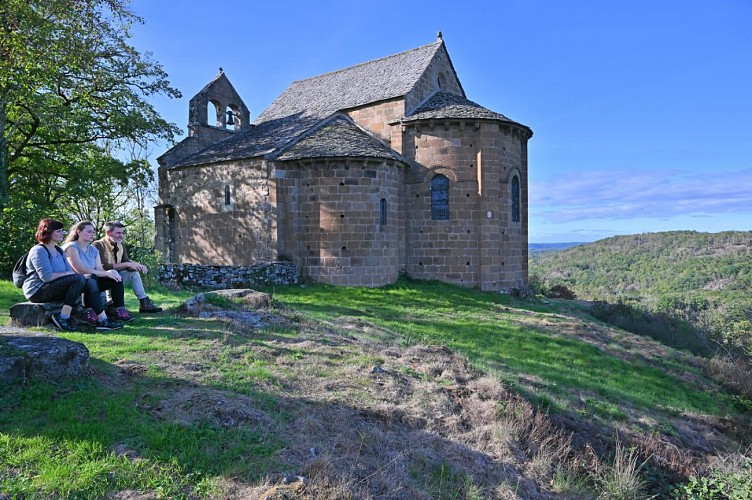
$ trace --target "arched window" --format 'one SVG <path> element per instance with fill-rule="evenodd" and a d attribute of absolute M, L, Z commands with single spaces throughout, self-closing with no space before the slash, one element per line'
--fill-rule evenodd
<path fill-rule="evenodd" d="M 207 104 L 207 125 L 212 126 L 221 126 L 220 116 L 219 113 L 220 109 L 217 104 L 217 103 L 213 101 L 209 101 Z"/>
<path fill-rule="evenodd" d="M 230 187 L 229 185 L 225 185 L 224 190 L 224 205 L 226 206 L 230 206 L 231 204 L 231 192 Z"/>
<path fill-rule="evenodd" d="M 512 179 L 511 186 L 511 214 L 512 222 L 520 222 L 520 186 L 519 177 L 515 175 Z"/>
<path fill-rule="evenodd" d="M 449 220 L 449 179 L 440 173 L 432 178 L 431 183 L 431 216 L 432 220 Z"/>
<path fill-rule="evenodd" d="M 381 227 L 386 226 L 387 222 L 387 201 L 384 197 L 380 201 L 380 225 Z"/>

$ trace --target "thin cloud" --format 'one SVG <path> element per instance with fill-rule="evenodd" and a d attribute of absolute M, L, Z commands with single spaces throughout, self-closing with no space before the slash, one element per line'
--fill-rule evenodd
<path fill-rule="evenodd" d="M 752 213 L 752 168 L 733 172 L 714 172 L 709 170 L 702 174 L 670 171 L 616 173 L 605 171 L 583 172 L 567 178 L 541 182 L 531 182 L 530 193 L 530 213 L 558 223 L 586 219 L 625 219 L 640 218 L 665 219 L 682 215 L 701 216 L 729 213 Z"/>

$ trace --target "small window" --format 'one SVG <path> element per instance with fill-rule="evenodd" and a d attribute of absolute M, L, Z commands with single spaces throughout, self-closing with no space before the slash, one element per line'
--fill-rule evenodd
<path fill-rule="evenodd" d="M 387 201 L 384 197 L 380 201 L 380 226 L 382 227 L 386 226 L 387 222 Z"/>
<path fill-rule="evenodd" d="M 431 183 L 431 216 L 432 220 L 449 220 L 449 179 L 440 173 L 432 178 Z"/>
<path fill-rule="evenodd" d="M 231 192 L 230 187 L 229 185 L 225 185 L 224 190 L 224 205 L 226 206 L 230 206 L 231 204 Z"/>
<path fill-rule="evenodd" d="M 512 179 L 511 186 L 511 200 L 512 222 L 520 222 L 520 185 L 518 176 L 514 175 Z"/>

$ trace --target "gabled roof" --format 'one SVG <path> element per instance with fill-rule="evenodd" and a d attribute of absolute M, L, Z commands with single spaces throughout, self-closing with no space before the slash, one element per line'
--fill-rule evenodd
<path fill-rule="evenodd" d="M 325 120 L 305 134 L 290 146 L 279 153 L 274 155 L 274 159 L 284 161 L 308 158 L 335 157 L 362 157 L 404 161 L 401 156 L 377 138 L 360 128 L 348 116 L 337 114 L 330 119 Z"/>
<path fill-rule="evenodd" d="M 198 153 L 189 156 L 169 166 L 174 167 L 186 166 L 267 155 L 292 143 L 321 120 L 330 116 L 338 111 L 406 95 L 413 87 L 443 45 L 443 41 L 439 40 L 431 44 L 308 79 L 294 82 L 256 119 L 254 127 L 210 146 Z M 204 88 L 210 87 L 219 76 Z M 348 151 L 353 151 L 351 142 Z"/>
<path fill-rule="evenodd" d="M 306 135 L 323 120 L 340 111 L 405 96 L 415 87 L 439 51 L 445 51 L 444 42 L 440 39 L 431 44 L 315 77 L 294 82 L 257 118 L 252 127 L 182 159 L 168 167 L 188 166 L 262 156 L 281 159 L 289 159 L 313 155 L 324 156 L 324 148 L 311 144 L 313 135 Z M 329 156 L 356 156 L 355 151 L 362 151 L 364 156 L 397 159 L 402 158 L 387 146 L 352 123 L 346 124 L 338 119 L 329 124 L 324 123 L 315 136 L 329 144 Z M 486 109 L 498 119 L 507 119 Z M 357 146 L 356 139 L 365 140 L 363 144 Z M 222 74 L 205 88 L 209 87 L 220 78 Z M 334 137 L 344 143 L 335 144 Z M 298 148 L 299 139 L 302 143 Z"/>
<path fill-rule="evenodd" d="M 311 78 L 294 82 L 258 117 L 255 124 L 297 113 L 323 118 L 337 111 L 403 96 L 409 92 L 423 74 L 436 53 L 443 45 L 443 40 L 403 52 Z"/>

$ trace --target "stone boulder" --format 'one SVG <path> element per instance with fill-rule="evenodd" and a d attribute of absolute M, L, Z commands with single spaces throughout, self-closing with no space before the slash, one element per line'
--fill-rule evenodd
<path fill-rule="evenodd" d="M 20 328 L 2 327 L 0 331 L 0 384 L 16 382 L 25 380 L 33 376 L 54 379 L 81 375 L 87 373 L 89 362 L 89 352 L 85 345 L 43 333 L 30 332 Z"/>
<path fill-rule="evenodd" d="M 241 308 L 248 310 L 253 310 L 268 309 L 271 305 L 271 299 L 268 294 L 251 289 L 227 289 L 201 293 L 186 301 L 181 307 L 181 311 L 188 316 L 199 316 L 204 312 L 215 312 L 223 308 L 211 304 L 210 296 L 216 296 L 225 298 L 231 300 Z"/>
<path fill-rule="evenodd" d="M 271 305 L 271 298 L 268 294 L 250 289 L 225 289 L 201 293 L 183 303 L 178 312 L 186 316 L 202 318 L 214 318 L 233 322 L 259 329 L 269 322 L 273 321 L 273 315 L 258 311 L 267 310 Z M 212 296 L 220 297 L 230 300 L 225 306 L 212 304 Z"/>
<path fill-rule="evenodd" d="M 10 309 L 10 324 L 13 326 L 24 326 L 31 327 L 42 326 L 51 321 L 51 316 L 56 313 L 60 312 L 63 305 L 62 301 L 57 302 L 37 303 L 25 302 L 14 304 Z M 83 309 L 79 301 L 72 312 L 74 316 L 80 315 Z"/>
<path fill-rule="evenodd" d="M 10 324 L 16 326 L 42 326 L 50 321 L 50 317 L 55 313 L 60 312 L 63 302 L 57 302 L 41 303 L 23 302 L 12 305 L 10 309 Z"/>

